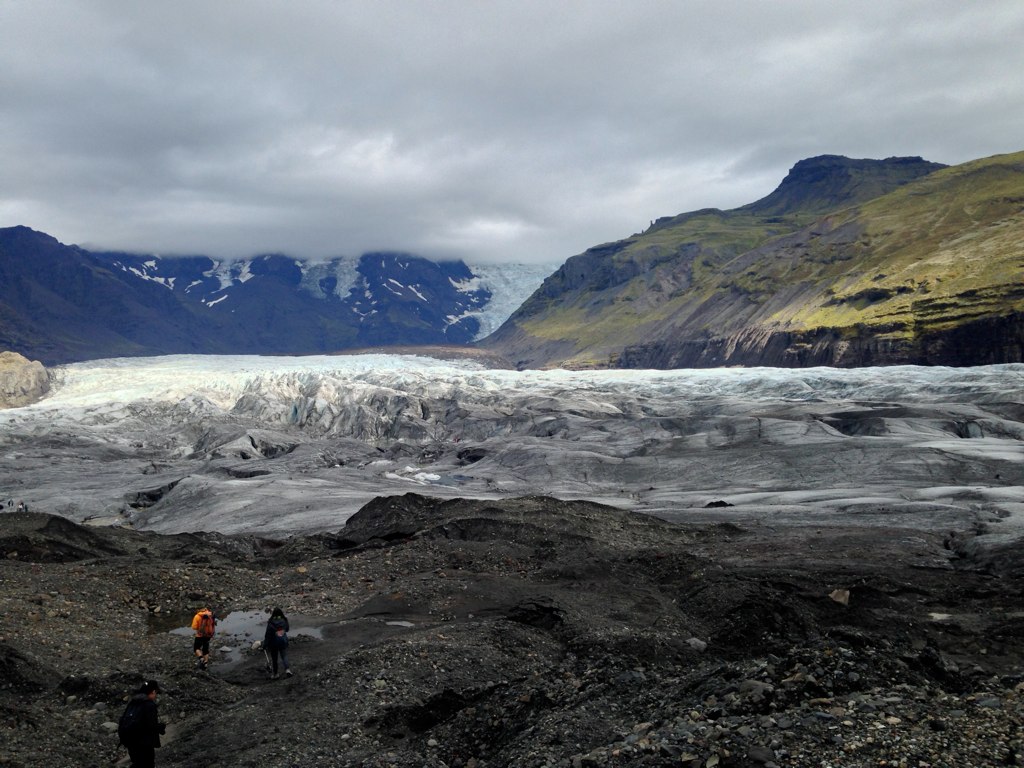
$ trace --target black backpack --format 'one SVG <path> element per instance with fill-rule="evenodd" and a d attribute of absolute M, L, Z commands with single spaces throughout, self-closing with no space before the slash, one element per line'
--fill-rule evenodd
<path fill-rule="evenodd" d="M 118 723 L 118 734 L 121 745 L 128 746 L 137 743 L 140 739 L 145 718 L 143 702 L 132 700 L 127 706 Z"/>

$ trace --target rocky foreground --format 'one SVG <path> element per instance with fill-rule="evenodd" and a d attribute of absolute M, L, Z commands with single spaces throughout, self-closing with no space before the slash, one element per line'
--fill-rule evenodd
<path fill-rule="evenodd" d="M 42 514 L 3 514 L 0 523 L 0 766 L 108 766 L 125 757 L 113 729 L 128 693 L 146 677 L 161 682 L 160 714 L 169 724 L 158 766 L 562 766 L 894 766 L 959 768 L 1024 764 L 1024 561 L 1016 549 L 977 548 L 971 530 L 938 534 L 888 527 L 676 524 L 595 504 L 534 497 L 494 502 L 432 499 L 410 494 L 374 500 L 335 534 L 276 541 L 210 534 L 165 536 L 119 528 L 89 528 Z M 292 619 L 294 678 L 271 680 L 245 632 L 221 635 L 209 673 L 193 668 L 188 634 L 177 632 L 204 603 L 228 618 L 281 605 Z M 261 636 L 263 615 L 249 629 Z"/>

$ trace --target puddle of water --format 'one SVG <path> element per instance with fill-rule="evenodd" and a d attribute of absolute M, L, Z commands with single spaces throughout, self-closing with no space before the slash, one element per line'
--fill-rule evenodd
<path fill-rule="evenodd" d="M 119 527 L 125 522 L 125 518 L 118 514 L 112 515 L 91 517 L 82 521 L 82 525 L 90 527 Z"/>
<path fill-rule="evenodd" d="M 211 647 L 217 651 L 213 658 L 215 663 L 235 664 L 242 660 L 244 651 L 250 649 L 255 642 L 263 640 L 270 611 L 256 610 L 254 611 L 235 611 L 217 619 L 216 634 Z M 152 632 L 155 623 L 161 623 L 167 628 L 162 630 L 174 635 L 189 637 L 195 636 L 191 626 L 191 616 L 182 627 L 181 616 L 173 617 L 168 616 L 157 622 L 151 617 L 150 627 Z M 319 640 L 323 639 L 323 627 L 305 624 L 303 620 L 289 617 L 290 637 L 304 636 Z"/>
<path fill-rule="evenodd" d="M 940 622 L 943 621 L 947 621 L 952 618 L 952 614 L 944 613 L 933 612 L 928 614 L 933 622 L 934 621 Z"/>
<path fill-rule="evenodd" d="M 182 634 L 179 632 L 173 632 L 184 625 L 190 625 L 192 616 L 188 615 L 168 613 L 161 613 L 147 615 L 147 630 L 149 634 L 158 634 L 169 633 Z M 191 635 L 193 633 L 189 627 L 187 634 Z"/>

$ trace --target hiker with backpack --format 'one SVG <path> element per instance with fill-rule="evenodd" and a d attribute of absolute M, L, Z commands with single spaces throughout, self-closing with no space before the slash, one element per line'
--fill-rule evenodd
<path fill-rule="evenodd" d="M 156 698 L 160 690 L 156 681 L 147 681 L 131 699 L 120 719 L 118 726 L 119 742 L 128 749 L 132 768 L 152 768 L 155 764 L 155 748 L 161 747 L 160 736 L 165 733 L 165 724 L 159 722 Z"/>
<path fill-rule="evenodd" d="M 204 670 L 209 666 L 210 652 L 210 642 L 215 633 L 216 619 L 215 614 L 208 608 L 204 607 L 196 613 L 192 621 L 191 628 L 195 631 L 194 646 L 194 655 L 198 658 L 197 665 L 200 670 Z"/>
<path fill-rule="evenodd" d="M 264 640 L 264 649 L 269 651 L 272 665 L 272 679 L 278 679 L 278 659 L 279 655 L 286 674 L 289 678 L 292 674 L 287 657 L 289 622 L 283 611 L 280 607 L 275 607 L 272 612 L 267 624 Z"/>

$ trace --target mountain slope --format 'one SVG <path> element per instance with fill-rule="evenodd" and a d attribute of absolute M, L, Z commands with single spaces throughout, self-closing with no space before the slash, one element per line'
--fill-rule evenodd
<path fill-rule="evenodd" d="M 119 270 L 112 269 L 88 252 L 74 246 L 66 246 L 49 236 L 23 226 L 0 230 L 0 348 L 16 351 L 47 363 L 89 358 L 97 349 L 107 356 L 127 356 L 144 354 L 155 346 L 168 346 L 185 351 L 200 351 L 191 345 L 200 336 L 197 319 L 164 288 L 154 283 L 141 281 L 129 286 Z"/>
<path fill-rule="evenodd" d="M 491 314 L 520 301 L 543 279 L 543 267 L 508 266 L 488 269 L 505 280 L 494 281 L 505 294 L 496 305 L 488 282 L 462 262 L 435 262 L 408 254 L 378 253 L 313 263 L 273 254 L 224 263 L 204 256 L 166 258 L 128 253 L 96 252 L 62 244 L 50 236 L 22 227 L 0 229 L 0 349 L 11 349 L 48 364 L 103 357 L 181 353 L 248 354 L 314 354 L 368 346 L 455 345 L 470 343 L 482 330 L 497 325 Z"/>
<path fill-rule="evenodd" d="M 189 305 L 204 308 L 208 320 L 235 351 L 293 353 L 365 346 L 432 344 L 463 344 L 472 340 L 480 327 L 472 313 L 480 310 L 490 301 L 491 293 L 483 286 L 469 284 L 475 276 L 463 262 L 439 263 L 408 254 L 370 253 L 357 260 L 340 259 L 310 264 L 281 255 L 265 255 L 242 261 L 220 263 L 207 258 L 163 259 L 125 254 L 106 254 L 107 258 L 126 271 L 167 286 Z"/>
<path fill-rule="evenodd" d="M 776 191 L 759 202 L 731 211 L 705 210 L 660 220 L 644 233 L 570 258 L 485 344 L 522 366 L 545 366 L 702 367 L 720 365 L 855 365 L 904 362 L 970 364 L 1021 360 L 1022 268 L 1024 264 L 1024 152 L 946 168 L 913 158 L 858 162 L 830 156 L 800 162 Z"/>

